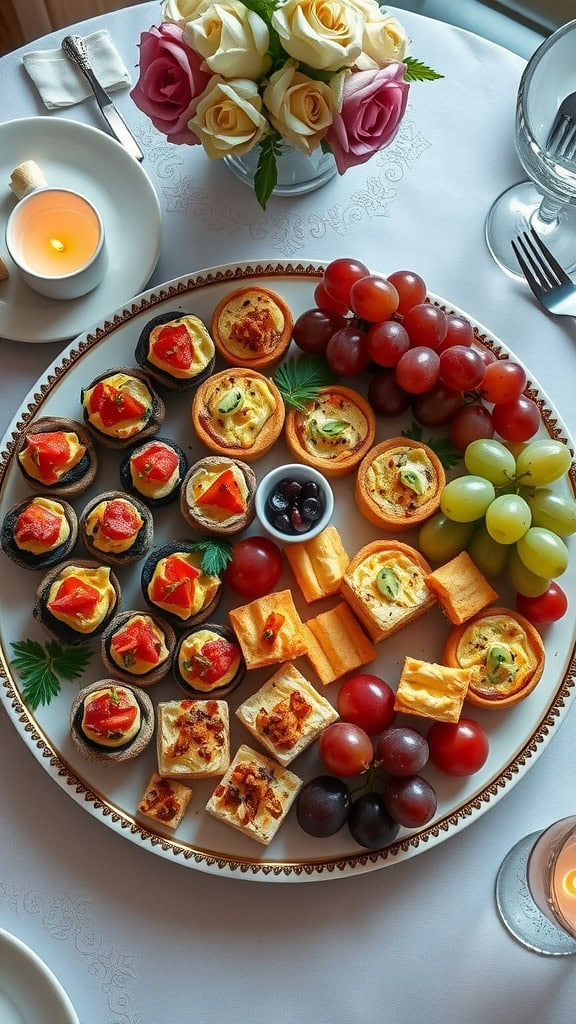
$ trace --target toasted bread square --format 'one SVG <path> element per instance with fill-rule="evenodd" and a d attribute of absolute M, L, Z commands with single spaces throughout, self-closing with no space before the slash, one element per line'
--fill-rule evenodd
<path fill-rule="evenodd" d="M 286 766 L 312 742 L 324 728 L 338 718 L 338 714 L 330 702 L 320 695 L 311 684 L 292 664 L 288 663 L 280 667 L 275 673 L 260 689 L 241 704 L 236 711 L 236 715 L 249 731 L 282 765 Z"/>
<path fill-rule="evenodd" d="M 377 655 L 376 649 L 366 635 L 345 601 L 333 608 L 306 622 L 307 638 L 306 656 L 323 684 L 327 685 L 345 674 L 373 661 Z"/>
<path fill-rule="evenodd" d="M 394 707 L 396 711 L 422 716 L 440 721 L 455 722 L 459 720 L 464 702 L 472 677 L 471 669 L 452 668 L 407 657 L 406 656 L 396 694 Z"/>
<path fill-rule="evenodd" d="M 229 719 L 228 703 L 223 700 L 188 700 L 158 703 L 157 710 L 157 741 L 158 773 L 164 778 L 191 779 L 204 778 L 223 774 L 230 764 Z"/>
<path fill-rule="evenodd" d="M 349 563 L 349 557 L 345 550 L 338 530 L 333 526 L 329 526 L 315 537 L 297 544 L 286 545 L 284 553 L 305 599 L 309 603 L 321 598 L 332 595 L 338 592 L 343 575 Z"/>
<path fill-rule="evenodd" d="M 206 811 L 219 820 L 264 845 L 268 845 L 277 833 L 303 783 L 300 778 L 276 762 L 246 745 L 242 745 L 237 752 L 228 770 L 207 803 Z"/>
<path fill-rule="evenodd" d="M 290 589 L 266 595 L 246 605 L 234 609 L 229 612 L 230 621 L 238 639 L 248 669 L 254 669 L 293 659 L 305 653 L 306 646 L 303 631 L 303 625 L 294 604 Z"/>
<path fill-rule="evenodd" d="M 173 829 L 177 828 L 193 795 L 193 790 L 188 786 L 176 781 L 164 778 L 153 772 L 137 808 L 140 813 Z"/>
<path fill-rule="evenodd" d="M 466 621 L 496 600 L 499 596 L 476 566 L 467 552 L 464 551 L 425 577 L 426 584 L 435 595 L 443 610 L 452 623 L 458 625 Z"/>

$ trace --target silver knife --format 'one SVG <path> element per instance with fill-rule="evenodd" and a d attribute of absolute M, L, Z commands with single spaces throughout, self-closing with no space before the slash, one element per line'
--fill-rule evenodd
<path fill-rule="evenodd" d="M 68 35 L 62 40 L 61 47 L 64 52 L 79 68 L 87 80 L 95 96 L 102 114 L 115 137 L 134 158 L 141 161 L 144 155 L 134 137 L 108 94 L 97 79 L 89 62 L 85 45 L 83 38 L 78 35 Z"/>

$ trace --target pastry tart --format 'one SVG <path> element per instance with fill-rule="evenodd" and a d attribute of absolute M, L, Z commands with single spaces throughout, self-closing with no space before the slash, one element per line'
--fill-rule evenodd
<path fill-rule="evenodd" d="M 87 503 L 80 516 L 79 526 L 82 542 L 89 555 L 104 562 L 118 566 L 130 564 L 144 557 L 151 547 L 153 540 L 153 519 L 150 510 L 139 500 L 117 491 L 109 491 L 97 496 Z"/>
<path fill-rule="evenodd" d="M 178 779 L 198 779 L 224 775 L 230 763 L 230 733 L 228 705 L 226 701 L 213 699 L 197 700 L 185 699 L 157 704 L 157 748 L 158 772 L 162 777 Z"/>
<path fill-rule="evenodd" d="M 113 676 L 126 682 L 145 687 L 155 684 L 167 674 L 171 668 L 176 642 L 176 638 L 173 628 L 163 619 L 157 615 L 137 610 L 126 610 L 115 616 L 101 636 L 101 658 L 108 672 Z"/>
<path fill-rule="evenodd" d="M 452 629 L 444 646 L 443 659 L 446 665 L 471 670 L 471 679 L 466 698 L 469 703 L 487 709 L 497 710 L 508 707 L 526 698 L 533 690 L 541 678 L 545 662 L 544 646 L 540 635 L 533 625 L 516 611 L 503 607 L 490 607 L 466 622 Z"/>
<path fill-rule="evenodd" d="M 37 493 L 48 492 L 58 497 L 73 498 L 81 494 L 92 484 L 97 471 L 98 459 L 91 435 L 84 425 L 72 419 L 61 417 L 42 417 L 26 428 L 19 439 L 15 452 L 16 462 L 27 484 Z"/>
<path fill-rule="evenodd" d="M 396 712 L 416 715 L 439 721 L 458 722 L 470 683 L 472 673 L 470 669 L 441 665 L 406 656 L 395 696 L 394 708 Z"/>
<path fill-rule="evenodd" d="M 173 674 L 176 680 L 188 697 L 199 698 L 213 697 L 219 699 L 231 693 L 240 683 L 245 676 L 246 666 L 240 645 L 234 633 L 229 627 L 205 621 L 187 632 L 179 639 L 174 656 Z"/>
<path fill-rule="evenodd" d="M 84 642 L 102 634 L 120 607 L 121 599 L 120 583 L 110 567 L 91 560 L 74 560 L 65 562 L 51 569 L 42 579 L 36 591 L 36 602 L 33 612 L 34 617 L 50 632 L 63 642 L 72 645 Z"/>
<path fill-rule="evenodd" d="M 178 630 L 187 629 L 208 619 L 218 606 L 222 597 L 223 583 L 219 576 L 205 574 L 202 569 L 202 553 L 196 550 L 192 542 L 185 540 L 177 540 L 151 552 L 143 566 L 141 580 L 143 596 L 148 605 Z"/>
<path fill-rule="evenodd" d="M 135 446 L 125 455 L 120 465 L 120 481 L 126 491 L 137 496 L 151 508 L 159 507 L 175 501 L 179 495 L 182 483 L 188 469 L 188 459 L 181 447 L 173 441 L 163 437 L 155 437 Z"/>
<path fill-rule="evenodd" d="M 426 585 L 435 595 L 447 618 L 454 624 L 460 624 L 468 620 L 498 598 L 498 594 L 476 566 L 467 552 L 463 551 L 457 556 L 433 571 L 426 579 Z"/>
<path fill-rule="evenodd" d="M 70 714 L 70 731 L 72 741 L 81 754 L 89 760 L 104 766 L 113 765 L 134 759 L 144 751 L 152 739 L 155 719 L 153 706 L 147 694 L 138 687 L 125 685 L 114 679 L 102 679 L 80 690 L 72 702 Z"/>
<path fill-rule="evenodd" d="M 181 311 L 168 311 L 157 316 L 146 324 L 140 335 L 135 351 L 136 361 L 158 384 L 170 390 L 188 391 L 196 387 L 212 373 L 215 361 L 215 346 L 205 325 L 197 316 Z"/>
<path fill-rule="evenodd" d="M 117 367 L 98 375 L 81 393 L 84 421 L 95 438 L 106 447 L 118 449 L 126 447 L 138 440 L 151 436 L 157 432 L 164 419 L 165 413 L 164 403 L 153 387 L 149 376 L 139 369 L 127 367 Z"/>
<path fill-rule="evenodd" d="M 233 291 L 225 296 L 217 306 L 212 317 L 211 330 L 217 350 L 228 363 L 236 367 L 263 369 L 277 363 L 285 353 L 291 342 L 293 321 L 292 314 L 285 300 L 273 291 L 253 285 Z"/>
<path fill-rule="evenodd" d="M 329 477 L 339 477 L 352 472 L 361 461 L 374 443 L 376 422 L 374 412 L 365 398 L 352 389 L 338 385 L 331 385 L 320 389 L 316 398 L 306 404 L 303 410 L 292 408 L 287 413 L 285 434 L 288 447 L 296 459 L 314 467 Z"/>
<path fill-rule="evenodd" d="M 185 521 L 194 528 L 208 534 L 233 535 L 247 528 L 255 517 L 255 505 L 256 477 L 253 471 L 246 463 L 224 456 L 209 456 L 193 464 L 184 480 L 180 494 L 180 508 Z"/>
<path fill-rule="evenodd" d="M 281 432 L 284 424 L 285 408 L 279 391 L 273 382 L 256 371 L 243 368 L 234 368 L 214 375 L 197 389 L 193 400 L 192 409 L 192 420 L 199 439 L 212 452 L 251 462 L 262 457 L 271 449 Z"/>
<path fill-rule="evenodd" d="M 229 610 L 230 621 L 242 650 L 247 668 L 250 670 L 293 659 L 305 653 L 307 648 L 303 625 L 294 603 L 291 590 L 284 590 L 263 596 L 245 605 Z"/>
<path fill-rule="evenodd" d="M 445 484 L 445 473 L 439 458 L 431 448 L 421 442 L 403 437 L 395 437 L 382 442 L 370 450 L 359 465 L 355 490 L 356 503 L 361 514 L 372 524 L 384 530 L 395 531 L 409 529 L 419 525 L 438 510 L 442 490 Z"/>
<path fill-rule="evenodd" d="M 65 559 L 75 546 L 78 536 L 78 523 L 75 510 L 69 503 L 49 495 L 37 495 L 20 502 L 9 510 L 3 520 L 1 531 L 1 546 L 6 555 L 23 568 L 31 570 L 45 570 Z"/>

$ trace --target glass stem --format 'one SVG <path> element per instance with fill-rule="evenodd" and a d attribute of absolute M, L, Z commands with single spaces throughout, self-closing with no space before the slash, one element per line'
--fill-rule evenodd
<path fill-rule="evenodd" d="M 539 207 L 534 216 L 535 221 L 547 226 L 557 223 L 558 218 L 557 215 L 563 204 L 561 201 L 544 196 Z"/>

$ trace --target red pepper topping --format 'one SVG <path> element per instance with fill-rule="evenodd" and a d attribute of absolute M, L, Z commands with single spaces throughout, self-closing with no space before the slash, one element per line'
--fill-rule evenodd
<path fill-rule="evenodd" d="M 14 531 L 14 538 L 17 544 L 21 544 L 29 542 L 35 542 L 50 546 L 55 544 L 59 536 L 60 530 L 60 518 L 47 508 L 32 502 L 21 512 L 16 521 Z"/>
<path fill-rule="evenodd" d="M 154 578 L 150 593 L 151 598 L 154 602 L 167 604 L 184 609 L 192 608 L 194 596 L 194 582 L 201 573 L 192 565 L 175 555 L 168 557 L 165 564 L 163 576 L 158 575 Z"/>
<path fill-rule="evenodd" d="M 142 620 L 137 620 L 129 623 L 111 638 L 111 648 L 115 654 L 122 657 L 128 667 L 138 660 L 154 665 L 158 663 L 161 648 L 161 644 L 150 623 Z"/>
<path fill-rule="evenodd" d="M 280 613 L 272 612 L 267 618 L 264 624 L 262 632 L 262 639 L 267 642 L 272 643 L 275 641 L 282 626 L 285 620 L 285 616 Z"/>
<path fill-rule="evenodd" d="M 103 535 L 111 540 L 124 540 L 138 533 L 143 521 L 136 509 L 125 499 L 114 499 L 107 502 L 104 511 L 101 522 L 101 531 Z"/>
<path fill-rule="evenodd" d="M 146 410 L 146 406 L 132 395 L 127 389 L 120 389 L 102 380 L 96 384 L 91 393 L 89 404 L 89 413 L 99 413 L 104 426 L 108 427 L 113 426 L 123 421 L 141 418 Z"/>
<path fill-rule="evenodd" d="M 40 433 L 30 434 L 26 439 L 26 447 L 31 459 L 37 467 L 43 482 L 50 484 L 58 481 L 59 475 L 56 470 L 64 468 L 69 460 L 70 446 L 68 439 L 63 431 Z"/>
<path fill-rule="evenodd" d="M 138 713 L 138 709 L 128 698 L 125 690 L 113 688 L 109 691 L 99 695 L 92 700 L 88 698 L 84 706 L 83 724 L 87 729 L 102 736 L 109 737 L 128 732 L 134 723 Z"/>
<path fill-rule="evenodd" d="M 185 324 L 168 324 L 161 329 L 152 343 L 152 350 L 158 359 L 180 370 L 188 370 L 192 364 L 194 356 L 193 346 L 188 329 Z"/>
<path fill-rule="evenodd" d="M 198 506 L 215 506 L 231 513 L 242 513 L 245 509 L 245 504 L 237 482 L 231 469 L 227 469 L 218 477 L 207 490 L 198 497 L 197 502 Z"/>
<path fill-rule="evenodd" d="M 50 611 L 72 616 L 76 615 L 88 618 L 93 614 L 100 597 L 99 591 L 75 576 L 70 576 L 63 580 L 59 587 L 55 598 L 47 606 Z"/>
<path fill-rule="evenodd" d="M 154 442 L 145 447 L 142 451 L 131 458 L 132 473 L 137 478 L 166 483 L 179 465 L 179 459 L 177 453 L 172 449 L 162 443 Z"/>
<path fill-rule="evenodd" d="M 198 652 L 191 657 L 190 671 L 208 685 L 213 685 L 226 675 L 230 668 L 240 656 L 240 649 L 238 645 L 223 638 L 219 638 L 205 642 Z"/>

